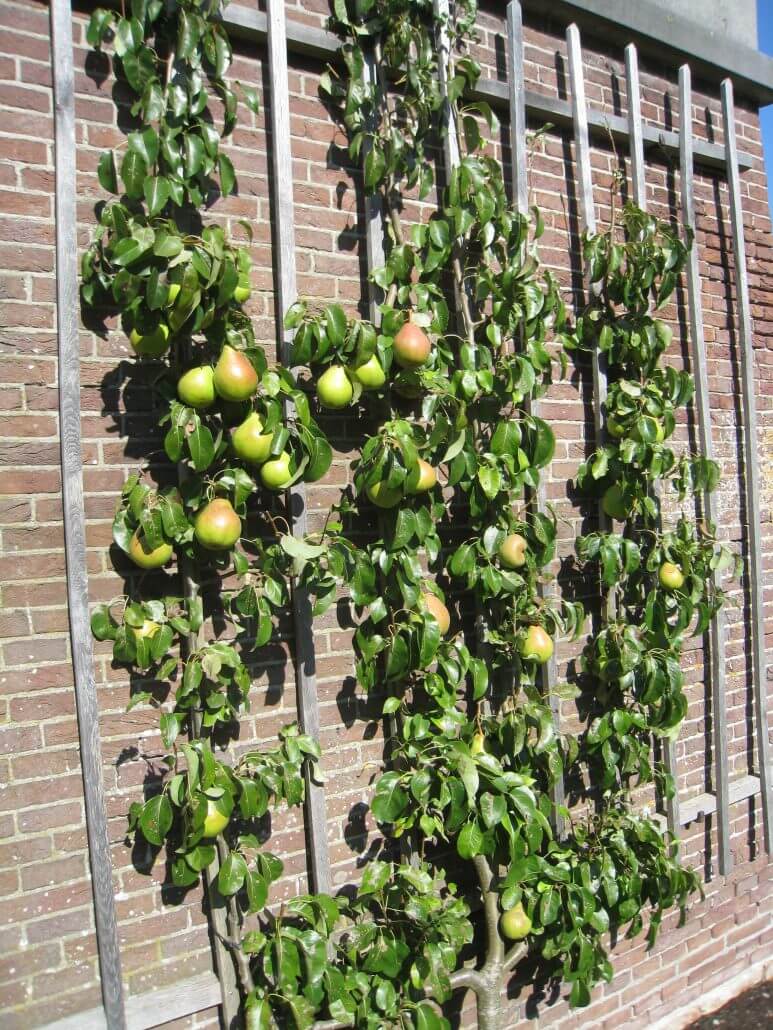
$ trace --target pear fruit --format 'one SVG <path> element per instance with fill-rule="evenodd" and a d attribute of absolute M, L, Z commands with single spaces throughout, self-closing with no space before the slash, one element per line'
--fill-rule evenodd
<path fill-rule="evenodd" d="M 368 360 L 368 361 L 354 369 L 352 373 L 354 377 L 362 386 L 364 390 L 376 390 L 383 386 L 386 380 L 386 375 L 377 357 L 374 353 Z"/>
<path fill-rule="evenodd" d="M 523 567 L 526 563 L 527 541 L 520 533 L 512 533 L 507 535 L 498 550 L 498 555 L 502 565 L 509 569 L 518 569 Z"/>
<path fill-rule="evenodd" d="M 128 551 L 129 556 L 136 565 L 144 569 L 154 569 L 162 567 L 171 559 L 173 552 L 172 544 L 165 542 L 154 548 L 150 548 L 138 527 L 131 538 Z"/>
<path fill-rule="evenodd" d="M 216 398 L 214 383 L 214 371 L 211 366 L 207 365 L 190 369 L 182 375 L 177 385 L 178 398 L 185 404 L 197 410 L 205 410 L 212 406 Z"/>
<path fill-rule="evenodd" d="M 286 489 L 290 484 L 293 477 L 290 467 L 291 457 L 287 451 L 283 451 L 277 458 L 267 461 L 262 465 L 260 474 L 262 485 L 268 489 L 279 491 Z"/>
<path fill-rule="evenodd" d="M 528 628 L 526 635 L 519 644 L 519 652 L 524 659 L 536 662 L 541 665 L 546 663 L 552 656 L 554 649 L 553 640 L 541 626 L 533 625 Z"/>
<path fill-rule="evenodd" d="M 205 548 L 209 550 L 230 550 L 241 536 L 242 528 L 241 520 L 228 499 L 224 498 L 215 498 L 199 511 L 194 520 L 194 535 L 197 541 Z"/>
<path fill-rule="evenodd" d="M 430 340 L 421 328 L 409 320 L 403 325 L 394 338 L 393 347 L 394 356 L 397 364 L 406 369 L 414 369 L 425 365 L 430 356 L 431 350 Z"/>
<path fill-rule="evenodd" d="M 433 488 L 437 483 L 437 474 L 435 469 L 428 462 L 423 459 L 419 458 L 416 468 L 409 475 L 406 484 L 406 492 L 410 494 L 414 495 L 426 492 Z"/>
<path fill-rule="evenodd" d="M 243 422 L 231 432 L 231 443 L 234 453 L 243 460 L 258 465 L 262 464 L 269 459 L 273 433 L 263 433 L 263 423 L 260 417 L 256 412 L 251 412 Z"/>
<path fill-rule="evenodd" d="M 236 350 L 229 345 L 225 345 L 221 353 L 214 370 L 214 385 L 218 395 L 226 401 L 237 402 L 246 400 L 256 392 L 259 380 L 257 373 L 245 354 Z"/>
<path fill-rule="evenodd" d="M 317 382 L 316 391 L 321 404 L 325 407 L 334 410 L 339 410 L 345 408 L 351 403 L 353 395 L 353 387 L 346 370 L 342 365 L 331 365 L 320 377 Z"/>
<path fill-rule="evenodd" d="M 136 328 L 131 331 L 129 338 L 131 344 L 137 355 L 151 357 L 161 357 L 169 348 L 169 327 L 164 323 L 160 323 L 155 330 L 145 335 L 141 334 Z"/>
<path fill-rule="evenodd" d="M 435 595 L 426 591 L 420 596 L 429 614 L 435 619 L 439 626 L 441 635 L 444 636 L 448 633 L 450 626 L 450 614 L 448 609 L 444 603 Z"/>
<path fill-rule="evenodd" d="M 500 920 L 500 929 L 504 938 L 511 940 L 522 940 L 529 934 L 532 928 L 532 922 L 523 907 L 522 903 L 518 902 L 514 907 L 503 913 Z"/>

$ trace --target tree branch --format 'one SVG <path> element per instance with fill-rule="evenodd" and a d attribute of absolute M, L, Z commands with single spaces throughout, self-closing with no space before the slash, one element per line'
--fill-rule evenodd
<path fill-rule="evenodd" d="M 472 859 L 477 873 L 483 898 L 487 933 L 487 950 L 486 965 L 493 963 L 501 963 L 504 952 L 503 942 L 498 930 L 499 916 L 498 895 L 492 886 L 494 877 L 490 866 L 484 855 L 477 855 Z"/>
<path fill-rule="evenodd" d="M 518 942 L 511 947 L 505 955 L 503 968 L 506 972 L 515 967 L 528 952 L 528 946 L 522 942 Z"/>

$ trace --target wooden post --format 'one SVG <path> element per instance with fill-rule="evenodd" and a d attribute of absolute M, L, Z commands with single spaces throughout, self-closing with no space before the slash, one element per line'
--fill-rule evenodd
<path fill-rule="evenodd" d="M 637 51 L 634 44 L 629 44 L 625 49 L 626 78 L 628 101 L 628 113 L 632 190 L 634 203 L 645 212 L 647 207 L 640 90 Z M 675 742 L 668 737 L 661 741 L 664 764 L 673 780 L 675 795 L 665 801 L 668 830 L 678 836 L 680 828 L 676 751 Z M 661 499 L 660 485 L 656 482 L 653 487 L 654 496 L 659 503 Z M 658 528 L 662 528 L 662 516 L 658 521 Z"/>
<path fill-rule="evenodd" d="M 693 236 L 693 244 L 688 256 L 687 271 L 688 312 L 690 331 L 692 367 L 695 384 L 699 444 L 703 455 L 710 460 L 713 456 L 710 405 L 702 315 L 701 289 L 693 191 L 693 151 L 691 73 L 689 65 L 684 64 L 679 71 L 680 149 L 680 178 L 682 221 L 685 231 Z M 727 735 L 724 612 L 721 608 L 711 623 L 709 631 L 714 759 L 714 788 L 716 799 L 716 820 L 718 840 L 718 866 L 721 875 L 727 875 L 732 867 L 729 826 L 729 787 L 727 765 Z M 702 499 L 703 517 L 716 526 L 718 519 L 717 505 L 714 494 L 705 492 Z M 719 587 L 719 575 L 715 573 L 715 584 Z"/>
<path fill-rule="evenodd" d="M 511 0 L 507 8 L 507 34 L 510 99 L 511 184 L 515 206 L 520 214 L 528 217 L 528 168 L 526 144 L 526 118 L 524 80 L 522 10 L 519 0 Z M 556 732 L 560 734 L 560 701 L 555 692 L 557 675 L 555 653 L 547 663 L 540 667 L 541 687 L 552 712 Z M 537 511 L 544 511 L 546 498 L 544 479 L 541 475 L 533 499 Z M 552 799 L 555 806 L 563 806 L 565 802 L 564 780 L 560 776 L 552 789 Z M 556 812 L 555 825 L 557 835 L 563 838 L 565 831 L 563 818 Z M 539 401 L 532 397 L 528 406 L 529 413 L 538 416 Z M 538 586 L 540 596 L 545 596 L 545 586 L 541 581 Z"/>
<path fill-rule="evenodd" d="M 581 45 L 579 30 L 575 24 L 571 24 L 566 31 L 569 65 L 574 129 L 575 161 L 578 169 L 581 228 L 584 233 L 596 234 L 596 221 L 594 205 L 588 129 L 587 107 L 585 95 Z M 593 397 L 594 429 L 597 446 L 603 445 L 606 441 L 604 410 L 607 392 L 606 356 L 596 348 L 592 355 Z M 616 607 L 614 590 L 608 590 L 601 615 L 609 622 L 614 616 Z M 611 521 L 604 512 L 600 502 L 598 516 L 600 531 L 610 531 Z M 594 289 L 586 270 L 587 293 L 588 297 Z"/>
<path fill-rule="evenodd" d="M 741 365 L 745 503 L 748 537 L 748 566 L 751 622 L 750 633 L 757 749 L 764 830 L 764 845 L 768 854 L 773 853 L 773 805 L 767 720 L 767 667 L 765 651 L 763 584 L 763 559 L 760 523 L 759 461 L 754 370 L 754 359 L 742 206 L 738 167 L 732 80 L 726 78 L 721 85 L 722 108 L 735 270 L 736 301 L 738 308 L 738 342 Z"/>
<path fill-rule="evenodd" d="M 276 316 L 280 342 L 280 360 L 286 365 L 290 364 L 292 334 L 283 329 L 284 314 L 297 298 L 292 165 L 286 26 L 283 0 L 267 0 L 268 42 L 271 89 L 272 175 L 272 214 L 276 235 Z M 316 688 L 316 672 L 312 614 L 308 592 L 295 582 L 293 590 L 293 604 L 297 699 L 299 722 L 303 731 L 315 739 L 319 739 L 319 709 Z M 309 855 L 309 872 L 312 890 L 323 893 L 331 893 L 324 787 L 314 782 L 307 765 L 305 814 Z M 302 539 L 307 533 L 306 493 L 304 483 L 295 483 L 288 492 L 288 508 L 293 535 Z M 285 410 L 289 418 L 294 414 L 289 402 Z"/>
<path fill-rule="evenodd" d="M 126 1025 L 109 839 L 107 829 L 97 702 L 88 601 L 88 585 L 82 476 L 79 325 L 76 161 L 72 27 L 72 12 L 69 0 L 52 0 L 50 13 L 55 121 L 56 289 L 59 391 L 59 426 L 62 478 L 62 497 L 69 627 L 78 727 L 86 825 L 103 1006 L 108 1030 L 122 1030 Z"/>

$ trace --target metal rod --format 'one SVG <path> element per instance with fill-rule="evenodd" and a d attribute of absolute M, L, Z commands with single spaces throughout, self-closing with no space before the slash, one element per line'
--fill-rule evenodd
<path fill-rule="evenodd" d="M 271 89 L 272 175 L 273 218 L 276 234 L 276 314 L 280 344 L 280 360 L 286 365 L 290 364 L 292 334 L 283 329 L 284 314 L 297 298 L 292 163 L 285 13 L 283 0 L 267 0 L 268 43 Z M 296 582 L 293 588 L 293 606 L 298 716 L 302 730 L 315 739 L 319 739 L 319 709 L 316 687 L 316 671 L 312 613 L 309 593 Z M 314 782 L 307 763 L 305 812 L 309 857 L 309 872 L 312 890 L 330 894 L 331 886 L 324 787 Z M 306 493 L 304 483 L 296 483 L 288 490 L 288 512 L 294 536 L 303 538 L 307 531 Z M 292 418 L 292 407 L 288 402 L 285 413 Z"/>
<path fill-rule="evenodd" d="M 70 0 L 53 0 L 50 11 L 55 119 L 56 289 L 59 391 L 59 425 L 62 479 L 62 495 L 69 629 L 74 680 L 86 825 L 103 1007 L 108 1030 L 123 1030 L 126 1024 L 111 859 L 104 794 L 98 707 L 88 606 L 88 584 L 82 475 L 78 278 L 78 259 L 76 163 L 72 15 Z"/>
<path fill-rule="evenodd" d="M 713 458 L 709 388 L 703 327 L 701 288 L 693 190 L 693 151 L 691 73 L 689 65 L 683 65 L 679 71 L 680 148 L 680 177 L 682 221 L 686 233 L 693 238 L 686 269 L 692 368 L 695 385 L 699 444 L 702 453 L 708 460 Z M 709 647 L 711 666 L 712 719 L 714 752 L 714 787 L 716 798 L 716 820 L 718 840 L 718 866 L 721 875 L 727 875 L 732 867 L 729 825 L 729 787 L 727 759 L 726 669 L 725 652 L 724 612 L 721 608 L 709 626 Z M 713 493 L 705 492 L 702 500 L 703 518 L 715 527 L 718 520 L 717 504 Z M 719 573 L 714 573 L 715 586 L 719 587 Z"/>
<path fill-rule="evenodd" d="M 748 565 L 751 625 L 750 630 L 754 702 L 765 850 L 773 854 L 773 820 L 769 747 L 767 720 L 767 665 L 766 660 L 763 591 L 763 549 L 760 525 L 759 459 L 754 371 L 754 359 L 742 206 L 737 155 L 733 88 L 730 78 L 722 81 L 721 92 L 735 270 L 736 299 L 738 307 L 738 336 L 742 385 L 745 499 L 748 537 Z"/>

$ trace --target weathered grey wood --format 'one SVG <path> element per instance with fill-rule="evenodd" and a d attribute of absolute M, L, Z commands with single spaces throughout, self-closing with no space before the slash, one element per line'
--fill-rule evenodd
<path fill-rule="evenodd" d="M 271 90 L 272 174 L 272 208 L 276 245 L 276 313 L 282 363 L 290 365 L 292 334 L 284 330 L 282 322 L 286 311 L 297 300 L 292 163 L 286 26 L 283 0 L 267 0 L 267 24 Z M 296 582 L 293 588 L 293 604 L 297 699 L 299 722 L 304 732 L 319 740 L 319 710 L 316 687 L 316 669 L 312 614 L 309 593 Z M 312 889 L 318 892 L 330 893 L 331 887 L 324 788 L 315 782 L 307 766 L 305 811 L 309 858 L 309 872 Z M 288 492 L 289 509 L 293 535 L 302 538 L 307 533 L 306 494 L 304 483 L 296 483 Z M 288 417 L 293 416 L 289 403 L 286 409 Z"/>
<path fill-rule="evenodd" d="M 104 1013 L 108 1030 L 124 1030 L 125 1020 L 120 955 L 116 920 L 112 868 L 104 795 L 98 708 L 88 604 L 88 584 L 82 475 L 78 271 L 78 257 L 76 164 L 72 16 L 70 0 L 52 0 L 50 11 L 55 122 L 56 294 L 59 390 L 59 426 L 62 480 L 62 496 L 69 626 L 94 911 Z"/>
<path fill-rule="evenodd" d="M 384 239 L 384 217 L 381 198 L 377 192 L 364 195 L 365 219 L 366 256 L 368 276 L 375 269 L 383 266 L 385 262 Z M 380 325 L 380 313 L 378 309 L 382 292 L 376 284 L 369 280 L 369 319 L 376 326 Z M 371 86 L 375 86 L 378 79 L 375 60 L 371 52 L 365 58 L 365 75 L 367 83 Z M 363 164 L 371 144 L 370 139 L 366 138 L 363 144 Z"/>
<path fill-rule="evenodd" d="M 715 794 L 706 792 L 684 801 L 681 807 L 681 824 L 685 826 L 699 818 L 708 815 L 712 815 L 718 811 L 718 800 Z M 728 792 L 728 803 L 732 805 L 756 796 L 760 793 L 760 779 L 753 775 L 744 775 L 730 782 Z"/>
<path fill-rule="evenodd" d="M 633 199 L 635 204 L 643 210 L 646 209 L 646 190 L 640 89 L 637 52 L 634 44 L 629 44 L 625 49 L 625 60 L 628 102 L 628 127 Z"/>
<path fill-rule="evenodd" d="M 710 624 L 708 645 L 710 655 L 713 743 L 713 776 L 718 844 L 718 867 L 721 875 L 728 875 L 732 866 L 729 826 L 729 785 L 727 763 L 727 740 L 725 626 L 724 611 L 720 610 Z M 688 257 L 686 270 L 692 370 L 695 383 L 696 408 L 700 449 L 705 458 L 713 459 L 710 403 L 703 323 L 698 245 L 695 239 Z M 691 73 L 689 65 L 683 65 L 679 72 L 681 218 L 686 233 L 694 237 L 696 225 L 693 191 L 693 147 Z M 718 520 L 717 504 L 713 493 L 704 493 L 702 501 L 703 515 L 708 522 L 716 525 Z M 719 587 L 719 575 L 715 573 L 715 583 Z M 683 811 L 682 822 L 686 821 Z"/>
<path fill-rule="evenodd" d="M 324 30 L 289 20 L 287 24 L 288 46 L 292 52 L 335 63 L 340 43 L 336 36 Z M 565 100 L 525 89 L 525 105 L 527 116 L 539 125 L 549 122 L 559 128 L 571 128 L 573 123 L 571 104 Z M 232 36 L 257 41 L 266 39 L 266 17 L 261 11 L 231 3 L 224 13 L 224 23 Z M 601 140 L 608 141 L 610 133 L 616 141 L 627 142 L 628 128 L 624 117 L 596 110 L 591 107 L 588 111 L 588 122 L 590 131 Z M 470 99 L 483 99 L 499 110 L 506 110 L 509 104 L 509 87 L 506 82 L 482 77 Z M 679 155 L 678 133 L 643 125 L 643 139 L 645 144 L 673 156 Z M 694 149 L 696 163 L 712 168 L 724 168 L 724 152 L 721 146 L 696 139 Z M 746 153 L 739 153 L 739 168 L 746 169 L 753 167 L 754 159 Z"/>
<path fill-rule="evenodd" d="M 209 972 L 162 988 L 127 998 L 125 1005 L 127 1030 L 147 1030 L 160 1025 L 219 1005 L 221 992 L 219 981 L 213 973 Z M 96 1008 L 46 1024 L 43 1030 L 106 1030 L 107 1026 L 102 1008 Z"/>
<path fill-rule="evenodd" d="M 580 35 L 577 26 L 573 24 L 568 27 L 566 35 L 571 90 L 574 133 L 575 161 L 578 174 L 578 196 L 582 232 L 596 233 L 596 221 L 593 191 L 586 101 Z M 597 349 L 592 353 L 593 406 L 595 437 L 598 447 L 605 443 L 606 437 L 603 412 L 607 393 L 606 361 L 603 354 Z M 602 530 L 610 529 L 610 521 L 599 504 L 599 525 Z M 605 616 L 609 617 L 613 612 L 614 592 L 608 591 Z M 585 278 L 589 297 L 592 288 L 586 271 Z"/>
<path fill-rule="evenodd" d="M 516 0 L 511 0 L 507 8 L 507 42 L 509 82 L 510 143 L 511 152 L 513 195 L 519 213 L 526 214 L 528 210 L 528 171 L 526 137 L 526 115 L 523 52 L 523 29 L 521 4 Z"/>
<path fill-rule="evenodd" d="M 634 44 L 629 44 L 625 49 L 626 82 L 628 103 L 628 113 L 629 145 L 633 201 L 642 211 L 647 209 L 644 151 L 643 147 L 641 103 L 637 52 Z M 666 799 L 665 803 L 668 829 L 676 835 L 680 827 L 679 816 L 679 801 L 677 785 L 676 743 L 670 738 L 664 738 L 662 742 L 663 761 L 666 769 L 673 779 L 675 791 L 674 796 Z M 656 481 L 652 487 L 652 493 L 659 503 L 661 495 L 660 484 Z M 658 518 L 658 529 L 662 521 Z"/>
<path fill-rule="evenodd" d="M 526 124 L 524 90 L 523 36 L 521 4 L 516 0 L 511 0 L 507 8 L 507 43 L 510 98 L 511 184 L 515 206 L 521 215 L 528 215 L 528 167 L 526 141 Z M 549 661 L 540 668 L 541 686 L 552 712 L 556 732 L 560 734 L 560 700 L 554 691 L 557 677 L 555 654 Z M 541 475 L 533 500 L 537 511 L 545 511 L 545 481 Z M 551 797 L 556 806 L 563 806 L 565 802 L 564 782 L 561 775 L 554 786 Z M 563 837 L 565 830 L 563 818 L 557 813 L 555 822 L 557 835 Z M 528 405 L 529 413 L 538 415 L 539 401 L 532 398 Z M 540 597 L 546 595 L 545 585 L 540 581 L 539 588 Z"/>
<path fill-rule="evenodd" d="M 731 79 L 722 82 L 721 93 L 735 271 L 736 302 L 738 307 L 738 338 L 742 384 L 745 502 L 748 539 L 748 566 L 751 624 L 750 631 L 756 735 L 761 789 L 765 850 L 773 854 L 773 804 L 767 719 L 767 665 L 766 661 L 763 592 L 763 556 L 760 524 L 759 457 L 757 429 L 753 340 L 749 297 L 742 204 L 737 156 L 733 91 Z"/>

